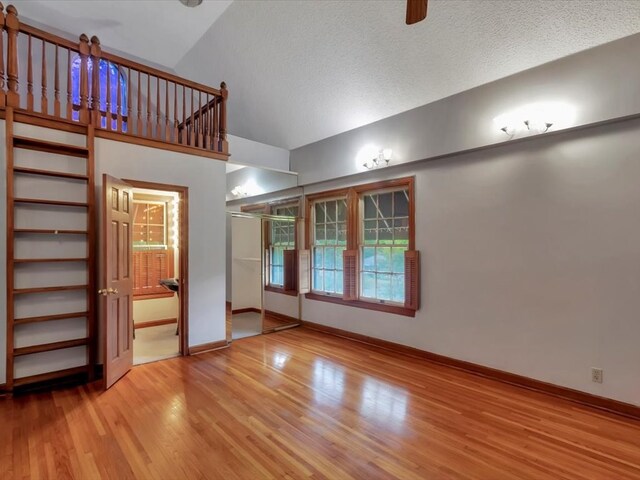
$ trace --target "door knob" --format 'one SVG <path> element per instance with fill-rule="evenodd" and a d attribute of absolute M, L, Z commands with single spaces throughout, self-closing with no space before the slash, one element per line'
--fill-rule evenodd
<path fill-rule="evenodd" d="M 99 295 L 106 296 L 112 294 L 118 294 L 118 289 L 116 288 L 108 288 L 106 289 L 99 289 L 98 292 Z"/>

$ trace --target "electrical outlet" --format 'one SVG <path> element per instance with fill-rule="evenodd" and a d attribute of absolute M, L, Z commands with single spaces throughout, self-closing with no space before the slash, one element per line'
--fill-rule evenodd
<path fill-rule="evenodd" d="M 592 368 L 591 371 L 592 378 L 592 382 L 599 383 L 603 383 L 603 369 L 599 368 Z"/>

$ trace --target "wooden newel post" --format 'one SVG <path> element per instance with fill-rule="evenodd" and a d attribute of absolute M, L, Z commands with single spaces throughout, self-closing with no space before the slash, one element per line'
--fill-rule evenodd
<path fill-rule="evenodd" d="M 101 49 L 99 38 L 94 35 L 91 39 L 90 53 L 92 65 L 91 94 L 91 102 L 90 106 L 91 116 L 91 123 L 96 127 L 100 127 L 101 123 L 100 96 L 100 71 Z"/>
<path fill-rule="evenodd" d="M 19 26 L 18 13 L 16 9 L 12 4 L 7 7 L 7 12 L 5 20 L 5 26 L 7 33 L 7 105 L 11 107 L 19 107 L 20 100 L 18 90 L 18 38 Z"/>
<path fill-rule="evenodd" d="M 226 134 L 227 130 L 226 113 L 226 104 L 228 96 L 228 92 L 227 87 L 225 82 L 222 82 L 220 87 L 221 93 L 220 109 L 219 114 L 220 119 L 219 122 L 219 151 L 222 153 L 228 153 L 228 143 Z"/>
<path fill-rule="evenodd" d="M 6 87 L 5 79 L 4 56 L 3 33 L 5 27 L 5 19 L 4 6 L 0 1 L 0 108 L 6 106 L 6 93 L 5 89 Z"/>
<path fill-rule="evenodd" d="M 81 61 L 80 68 L 80 106 L 79 119 L 80 123 L 88 124 L 90 119 L 89 117 L 88 100 L 89 94 L 88 71 L 88 65 L 90 52 L 89 39 L 85 34 L 80 35 L 79 49 L 79 53 Z"/>

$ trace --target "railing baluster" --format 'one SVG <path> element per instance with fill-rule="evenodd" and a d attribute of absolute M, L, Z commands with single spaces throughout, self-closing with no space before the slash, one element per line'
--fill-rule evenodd
<path fill-rule="evenodd" d="M 7 94 L 7 105 L 11 107 L 20 107 L 20 96 L 18 92 L 19 79 L 17 38 L 19 30 L 19 22 L 16 8 L 12 5 L 7 6 L 7 13 L 5 21 L 5 25 L 7 32 L 7 85 L 8 89 Z"/>
<path fill-rule="evenodd" d="M 73 107 L 72 84 L 72 50 L 67 49 L 68 54 L 67 57 L 67 110 L 67 119 L 72 121 L 73 113 Z"/>
<path fill-rule="evenodd" d="M 161 115 L 160 90 L 160 81 L 159 77 L 156 77 L 156 130 L 155 135 L 158 139 L 162 139 L 161 128 Z"/>
<path fill-rule="evenodd" d="M 41 89 L 42 93 L 41 104 L 41 112 L 44 114 L 48 114 L 47 84 L 46 56 L 46 41 L 42 38 L 42 56 L 41 79 Z"/>
<path fill-rule="evenodd" d="M 206 121 L 205 126 L 206 124 L 205 135 L 205 140 L 204 148 L 208 150 L 210 149 L 211 141 L 211 136 L 210 134 L 211 130 L 211 126 L 210 119 L 211 121 L 210 108 L 210 103 L 209 94 L 207 91 L 206 98 L 206 106 L 205 117 Z"/>
<path fill-rule="evenodd" d="M 194 108 L 194 95 L 193 88 L 191 88 L 190 91 L 191 92 L 190 97 L 190 120 L 191 120 L 189 124 L 190 128 L 189 130 L 190 132 L 190 138 L 189 145 L 194 146 L 196 138 L 195 135 L 194 120 L 195 122 L 194 113 L 195 115 Z"/>
<path fill-rule="evenodd" d="M 151 75 L 147 73 L 147 125 L 146 136 L 151 139 L 153 132 L 152 133 L 151 111 L 151 80 L 150 82 Z"/>
<path fill-rule="evenodd" d="M 133 133 L 131 127 L 131 97 L 132 93 L 131 88 L 131 69 L 132 68 L 128 67 L 127 76 L 127 82 L 128 86 L 127 91 L 127 110 L 126 121 L 127 133 Z"/>
<path fill-rule="evenodd" d="M 220 117 L 220 147 L 218 151 L 224 153 L 228 153 L 228 143 L 226 135 L 226 103 L 228 96 L 228 91 L 226 87 L 226 83 L 222 81 L 221 86 Z"/>
<path fill-rule="evenodd" d="M 187 145 L 187 136 L 188 132 L 186 120 L 186 86 L 182 84 L 182 111 L 183 109 L 182 116 L 182 126 L 181 139 L 181 143 Z"/>
<path fill-rule="evenodd" d="M 173 128 L 174 134 L 174 142 L 179 144 L 178 116 L 177 85 L 177 84 L 178 83 L 174 82 L 174 124 Z"/>
<path fill-rule="evenodd" d="M 91 111 L 91 122 L 96 128 L 100 128 L 102 123 L 101 118 L 100 78 L 101 49 L 98 37 L 94 36 L 91 39 L 91 46 L 90 50 L 91 56 L 92 73 L 91 84 L 91 103 L 90 107 Z"/>
<path fill-rule="evenodd" d="M 216 97 L 213 107 L 213 151 L 219 151 L 219 132 L 218 111 L 219 99 L 220 98 Z"/>
<path fill-rule="evenodd" d="M 122 132 L 122 91 L 120 71 L 120 65 L 116 63 L 116 72 L 117 90 L 116 113 L 116 128 L 118 132 Z"/>
<path fill-rule="evenodd" d="M 33 111 L 34 107 L 33 85 L 32 52 L 32 37 L 30 33 L 28 36 L 28 42 L 27 75 L 27 110 Z"/>
<path fill-rule="evenodd" d="M 171 131 L 170 126 L 169 118 L 170 114 L 169 109 L 169 81 L 165 79 L 165 141 L 170 142 Z"/>
<path fill-rule="evenodd" d="M 142 109 L 141 81 L 141 73 L 138 69 L 137 74 L 137 120 L 136 135 L 143 136 L 142 119 L 141 113 Z"/>
<path fill-rule="evenodd" d="M 4 11 L 4 7 L 0 1 L 0 109 L 6 106 L 5 79 L 4 56 L 4 36 L 3 34 L 5 26 L 5 21 L 6 17 Z"/>
<path fill-rule="evenodd" d="M 55 48 L 55 55 L 54 78 L 54 117 L 61 117 L 60 104 L 60 91 L 59 68 L 59 47 L 56 43 Z"/>
<path fill-rule="evenodd" d="M 88 98 L 89 93 L 88 76 L 88 63 L 90 51 L 89 42 L 89 38 L 84 34 L 80 35 L 79 52 L 81 61 L 80 66 L 80 112 L 79 119 L 81 123 L 86 124 L 89 122 Z"/>
<path fill-rule="evenodd" d="M 198 89 L 198 141 L 197 146 L 201 148 L 203 147 L 203 117 L 204 113 L 202 103 L 202 92 Z"/>
<path fill-rule="evenodd" d="M 105 106 L 106 124 L 106 130 L 113 130 L 112 116 L 111 99 L 111 65 L 109 59 L 106 62 L 106 102 Z"/>

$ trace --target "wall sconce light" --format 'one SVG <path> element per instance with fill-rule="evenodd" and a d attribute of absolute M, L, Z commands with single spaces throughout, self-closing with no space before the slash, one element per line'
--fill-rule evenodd
<path fill-rule="evenodd" d="M 231 190 L 231 194 L 236 197 L 245 197 L 249 194 L 248 193 L 244 186 L 238 185 Z"/>
<path fill-rule="evenodd" d="M 379 150 L 378 155 L 371 160 L 363 162 L 363 166 L 369 170 L 388 166 L 392 158 L 392 149 L 386 148 L 388 149 L 383 149 Z"/>
<path fill-rule="evenodd" d="M 553 126 L 561 128 L 572 126 L 575 119 L 575 108 L 568 104 L 557 102 L 541 102 L 526 105 L 507 113 L 497 116 L 493 120 L 495 126 L 511 138 L 520 133 L 530 134 L 545 133 Z"/>

